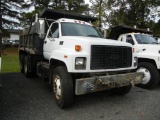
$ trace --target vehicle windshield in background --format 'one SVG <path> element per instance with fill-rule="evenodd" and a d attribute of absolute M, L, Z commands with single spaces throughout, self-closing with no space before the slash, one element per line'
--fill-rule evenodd
<path fill-rule="evenodd" d="M 69 23 L 65 22 L 67 23 L 62 23 L 62 36 L 79 36 L 94 37 L 98 37 L 102 38 L 103 37 L 101 33 L 96 29 L 92 26 L 82 24 L 74 23 Z"/>
<path fill-rule="evenodd" d="M 158 43 L 152 36 L 144 34 L 135 34 L 136 42 L 137 40 L 138 44 L 158 44 Z"/>

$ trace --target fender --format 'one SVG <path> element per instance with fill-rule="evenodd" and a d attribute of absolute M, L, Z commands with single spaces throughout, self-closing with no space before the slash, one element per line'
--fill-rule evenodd
<path fill-rule="evenodd" d="M 138 60 L 140 62 L 141 62 L 140 59 L 144 59 L 142 61 L 146 62 L 150 62 L 154 64 L 159 70 L 160 68 L 160 55 L 159 58 L 157 54 L 140 53 L 137 54 Z"/>
<path fill-rule="evenodd" d="M 87 53 L 83 52 L 81 52 L 79 53 L 71 49 L 66 49 L 62 48 L 62 49 L 55 50 L 51 53 L 50 60 L 50 62 L 52 58 L 53 59 L 58 60 L 64 62 L 67 68 L 68 72 L 72 72 L 74 67 L 75 59 L 75 57 L 82 57 L 87 56 Z"/>

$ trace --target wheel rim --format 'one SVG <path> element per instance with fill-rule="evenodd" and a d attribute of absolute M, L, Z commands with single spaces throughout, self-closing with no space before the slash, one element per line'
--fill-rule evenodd
<path fill-rule="evenodd" d="M 57 99 L 60 99 L 61 97 L 61 88 L 60 77 L 57 75 L 56 75 L 53 81 L 53 85 L 54 93 Z"/>
<path fill-rule="evenodd" d="M 143 72 L 144 73 L 144 77 L 142 83 L 142 84 L 146 84 L 150 81 L 151 77 L 151 74 L 149 70 L 143 67 L 141 67 L 136 71 L 139 72 Z"/>

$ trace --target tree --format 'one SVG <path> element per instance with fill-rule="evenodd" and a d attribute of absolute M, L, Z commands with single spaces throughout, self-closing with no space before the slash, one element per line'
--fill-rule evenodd
<path fill-rule="evenodd" d="M 66 0 L 66 5 L 65 9 L 70 12 L 82 13 L 86 10 L 88 6 L 85 4 L 84 0 Z"/>
<path fill-rule="evenodd" d="M 2 20 L 2 27 L 4 28 L 8 28 L 13 29 L 11 28 L 16 28 L 20 25 L 19 21 L 21 18 L 20 14 L 21 10 L 21 8 L 20 4 L 18 4 L 17 0 L 1 0 L 1 4 Z"/>
<path fill-rule="evenodd" d="M 125 13 L 127 12 L 126 0 L 119 0 L 115 1 L 111 0 L 108 0 L 107 6 L 110 11 L 108 20 L 110 20 L 107 22 L 110 22 L 110 26 L 122 25 L 125 24 L 126 19 L 125 15 L 126 17 Z"/>
<path fill-rule="evenodd" d="M 29 3 L 24 3 L 22 7 L 24 9 L 28 9 L 32 6 L 36 7 L 35 8 L 35 10 L 31 12 L 25 13 L 22 14 L 23 22 L 22 21 L 23 25 L 23 26 L 27 26 L 29 21 L 31 21 L 32 17 L 35 13 L 39 13 L 39 11 L 41 11 L 45 8 L 53 9 L 57 10 L 70 11 L 68 12 L 82 13 L 86 10 L 88 6 L 85 4 L 84 0 L 30 0 Z"/>
<path fill-rule="evenodd" d="M 23 8 L 28 8 L 32 5 L 36 6 L 35 7 L 35 11 L 34 11 L 31 13 L 24 14 L 26 15 L 24 17 L 28 18 L 32 16 L 34 14 L 44 9 L 45 8 L 53 9 L 58 10 L 68 11 L 71 12 L 82 13 L 86 10 L 88 6 L 85 4 L 84 0 L 38 0 L 34 1 L 36 0 L 31 0 L 32 2 L 31 1 L 29 5 L 28 3 L 23 5 Z"/>
<path fill-rule="evenodd" d="M 112 25 L 118 25 L 120 24 L 127 25 L 131 26 L 136 25 L 140 28 L 145 28 L 150 27 L 149 24 L 149 23 L 152 18 L 149 16 L 156 17 L 153 15 L 151 15 L 152 10 L 156 8 L 156 7 L 160 5 L 160 0 L 118 0 L 116 1 L 110 0 L 110 6 L 112 6 L 111 18 L 116 18 L 111 21 Z M 115 8 L 117 9 L 114 9 Z"/>
<path fill-rule="evenodd" d="M 159 35 L 160 37 L 160 19 L 158 22 L 153 25 L 153 32 L 155 35 Z"/>
<path fill-rule="evenodd" d="M 95 24 L 95 26 L 97 26 L 101 28 L 102 27 L 102 23 L 105 24 L 107 19 L 108 13 L 107 12 L 108 8 L 107 10 L 107 4 L 108 0 L 90 0 L 91 4 L 92 2 L 91 11 L 94 15 L 94 17 L 97 17 L 98 19 Z"/>

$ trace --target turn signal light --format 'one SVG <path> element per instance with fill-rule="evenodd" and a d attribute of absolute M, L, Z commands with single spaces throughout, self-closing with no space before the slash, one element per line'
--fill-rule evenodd
<path fill-rule="evenodd" d="M 77 52 L 81 50 L 81 46 L 79 45 L 75 45 L 75 49 Z"/>
<path fill-rule="evenodd" d="M 135 52 L 135 48 L 132 48 L 133 54 Z"/>

